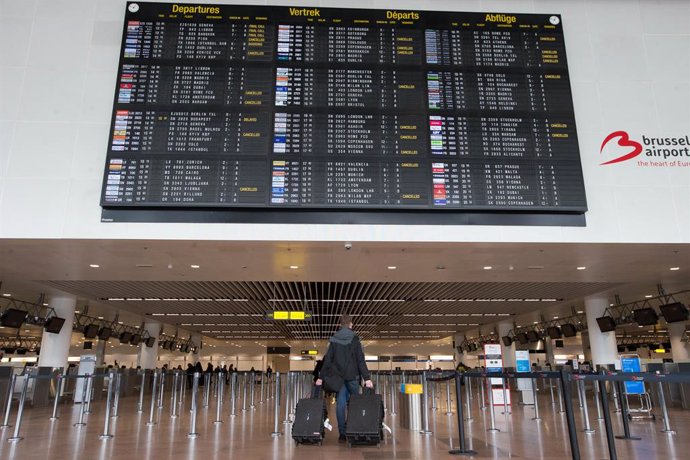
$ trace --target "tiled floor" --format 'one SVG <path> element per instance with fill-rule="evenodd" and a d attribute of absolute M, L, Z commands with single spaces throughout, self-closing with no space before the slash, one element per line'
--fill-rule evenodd
<path fill-rule="evenodd" d="M 349 447 L 338 443 L 336 432 L 328 434 L 324 446 L 296 446 L 289 436 L 289 426 L 282 423 L 284 413 L 281 409 L 280 428 L 285 434 L 279 438 L 270 437 L 274 424 L 272 402 L 243 413 L 239 409 L 236 417 L 229 417 L 229 404 L 223 407 L 223 424 L 212 424 L 216 414 L 215 405 L 199 411 L 197 427 L 200 437 L 189 440 L 189 397 L 180 418 L 170 418 L 170 399 L 165 397 L 165 407 L 157 412 L 158 424 L 148 428 L 148 403 L 143 414 L 136 414 L 136 397 L 121 399 L 119 418 L 113 420 L 111 431 L 115 436 L 109 440 L 99 440 L 98 436 L 103 430 L 104 402 L 94 403 L 92 413 L 86 417 L 88 424 L 81 428 L 71 426 L 78 420 L 79 408 L 68 405 L 60 405 L 60 420 L 50 422 L 50 409 L 27 409 L 20 434 L 26 438 L 17 444 L 7 443 L 14 428 L 0 428 L 0 459 L 108 459 L 139 460 L 175 458 L 208 460 L 238 458 L 245 460 L 266 459 L 355 459 L 359 460 L 388 459 L 431 459 L 460 458 L 448 454 L 448 450 L 458 446 L 457 416 L 446 416 L 445 400 L 430 419 L 430 436 L 398 427 L 397 417 L 387 416 L 386 421 L 394 431 L 379 447 Z M 514 406 L 512 415 L 504 415 L 501 408 L 496 409 L 496 425 L 501 431 L 496 433 L 488 432 L 489 422 L 488 409 L 480 410 L 477 398 L 472 401 L 473 420 L 466 422 L 468 441 L 478 453 L 474 458 L 506 458 L 563 459 L 571 458 L 564 415 L 557 413 L 557 406 L 552 406 L 549 394 L 545 392 L 540 399 L 543 421 L 533 421 L 534 411 L 532 406 Z M 671 410 L 671 426 L 678 431 L 677 435 L 661 434 L 662 420 L 631 422 L 632 434 L 643 439 L 636 441 L 616 440 L 619 459 L 676 459 L 689 458 L 690 446 L 690 411 Z M 583 434 L 581 410 L 575 406 L 580 446 L 583 460 L 608 458 L 603 422 L 596 420 L 596 408 L 591 401 L 590 415 L 596 434 Z M 614 413 L 614 433 L 621 434 L 620 416 Z M 335 418 L 335 408 L 330 406 L 330 415 Z"/>

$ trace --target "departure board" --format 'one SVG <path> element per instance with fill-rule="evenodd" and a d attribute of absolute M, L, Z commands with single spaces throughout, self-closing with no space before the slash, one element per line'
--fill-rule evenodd
<path fill-rule="evenodd" d="M 202 207 L 417 210 L 422 211 L 512 211 L 585 213 L 586 203 L 561 19 L 559 15 L 446 12 L 263 6 L 128 3 L 124 28 L 101 201 L 103 208 Z"/>

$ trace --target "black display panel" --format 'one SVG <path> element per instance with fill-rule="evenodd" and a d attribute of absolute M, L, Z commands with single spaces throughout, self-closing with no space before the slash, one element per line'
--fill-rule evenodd
<path fill-rule="evenodd" d="M 558 15 L 511 14 L 152 3 L 128 3 L 101 202 L 105 210 L 138 209 L 233 208 L 275 210 L 375 210 L 456 212 L 585 213 L 586 203 L 561 21 Z"/>

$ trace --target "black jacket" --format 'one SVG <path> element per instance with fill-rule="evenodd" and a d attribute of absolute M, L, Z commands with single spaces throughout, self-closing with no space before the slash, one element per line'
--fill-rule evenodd
<path fill-rule="evenodd" d="M 365 380 L 370 380 L 370 374 L 366 365 L 365 359 L 360 340 L 358 336 L 351 329 L 343 327 L 330 338 L 328 350 L 323 361 L 323 365 L 334 362 L 343 372 L 344 381 L 357 380 L 361 377 Z"/>

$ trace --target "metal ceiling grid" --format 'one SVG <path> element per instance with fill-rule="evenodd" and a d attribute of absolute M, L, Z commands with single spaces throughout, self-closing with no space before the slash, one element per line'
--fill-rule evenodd
<path fill-rule="evenodd" d="M 111 306 L 142 315 L 151 315 L 161 322 L 172 324 L 213 337 L 224 339 L 266 339 L 317 340 L 327 338 L 337 330 L 340 313 L 347 312 L 355 317 L 355 328 L 363 339 L 394 338 L 435 338 L 448 336 L 455 332 L 500 320 L 501 316 L 521 314 L 609 289 L 614 283 L 518 282 L 316 282 L 290 281 L 279 282 L 257 281 L 242 282 L 220 281 L 60 281 L 42 282 L 53 287 Z M 311 322 L 270 322 L 264 319 L 264 313 L 273 310 L 309 310 L 315 315 Z"/>

